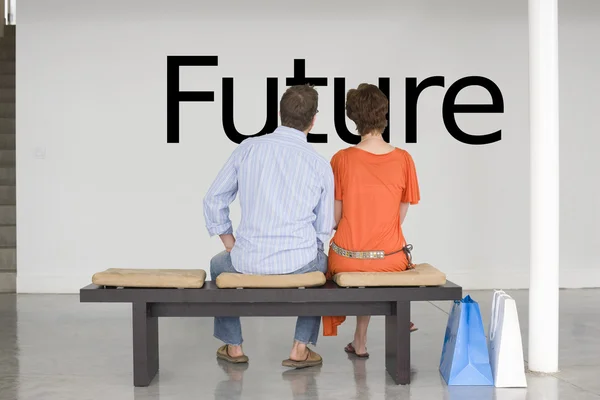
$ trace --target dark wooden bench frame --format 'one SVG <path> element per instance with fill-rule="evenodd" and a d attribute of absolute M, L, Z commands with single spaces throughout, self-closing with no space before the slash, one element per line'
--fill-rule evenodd
<path fill-rule="evenodd" d="M 387 371 L 397 384 L 410 384 L 410 301 L 458 300 L 462 298 L 462 288 L 449 281 L 444 286 L 428 287 L 389 287 L 343 288 L 330 281 L 318 288 L 240 289 L 218 289 L 213 281 L 207 281 L 202 289 L 119 288 L 88 285 L 80 290 L 80 302 L 132 303 L 133 319 L 133 357 L 134 385 L 138 387 L 149 386 L 159 369 L 159 346 L 158 317 L 268 316 L 385 315 L 385 362 Z"/>

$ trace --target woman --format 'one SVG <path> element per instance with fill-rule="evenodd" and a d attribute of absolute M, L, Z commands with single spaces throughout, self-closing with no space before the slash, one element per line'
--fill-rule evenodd
<path fill-rule="evenodd" d="M 348 92 L 346 102 L 346 114 L 356 125 L 361 140 L 358 145 L 339 151 L 331 160 L 335 181 L 335 218 L 337 228 L 330 247 L 328 265 L 328 279 L 340 272 L 400 272 L 412 267 L 410 249 L 405 240 L 401 226 L 406 216 L 410 204 L 417 204 L 421 198 L 414 163 L 408 152 L 391 146 L 383 140 L 382 134 L 387 125 L 388 100 L 377 86 L 364 83 Z M 366 337 L 370 316 L 358 316 L 354 340 L 344 350 L 362 357 L 367 357 Z M 337 328 L 346 317 L 323 317 L 324 336 L 337 336 Z M 384 258 L 366 258 L 364 254 L 353 254 L 353 252 L 384 251 Z M 416 330 L 411 323 L 411 331 Z"/>

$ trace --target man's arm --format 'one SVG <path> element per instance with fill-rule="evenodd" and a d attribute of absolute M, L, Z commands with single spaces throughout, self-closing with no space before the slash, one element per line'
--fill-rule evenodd
<path fill-rule="evenodd" d="M 334 179 L 332 170 L 329 167 L 325 173 L 323 185 L 319 202 L 314 211 L 316 215 L 316 219 L 314 225 L 317 235 L 317 240 L 319 249 L 324 250 L 324 244 L 328 242 L 331 236 L 333 229 L 336 224 L 334 214 Z"/>
<path fill-rule="evenodd" d="M 233 231 L 232 223 L 229 217 L 229 206 L 234 200 L 237 194 L 238 184 L 238 171 L 239 163 L 243 155 L 245 146 L 240 145 L 235 150 L 220 171 L 205 196 L 203 202 L 206 227 L 210 236 L 219 235 L 227 251 L 231 251 L 235 242 Z"/>

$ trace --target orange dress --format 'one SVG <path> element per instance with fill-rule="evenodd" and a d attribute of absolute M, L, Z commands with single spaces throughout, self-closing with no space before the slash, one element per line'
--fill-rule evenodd
<path fill-rule="evenodd" d="M 418 204 L 420 197 L 419 185 L 413 160 L 408 152 L 397 148 L 389 153 L 379 155 L 370 153 L 355 147 L 351 147 L 340 151 L 333 156 L 331 163 L 335 180 L 335 199 L 342 201 L 342 216 L 332 241 L 338 246 L 349 251 L 369 251 L 382 250 L 387 254 L 400 250 L 407 244 L 402 231 L 400 216 L 400 203 Z M 405 253 L 401 251 L 381 259 L 353 259 L 341 256 L 330 249 L 329 253 L 327 278 L 331 279 L 334 274 L 341 272 L 394 272 L 406 270 L 409 264 Z M 337 336 L 337 327 L 344 322 L 345 317 L 323 317 L 323 336 Z"/>

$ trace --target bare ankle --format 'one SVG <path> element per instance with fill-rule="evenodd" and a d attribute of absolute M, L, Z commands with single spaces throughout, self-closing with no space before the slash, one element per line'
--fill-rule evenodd
<path fill-rule="evenodd" d="M 295 340 L 290 354 L 290 358 L 293 359 L 298 359 L 305 355 L 307 351 L 307 345 L 303 343 L 296 341 Z"/>
<path fill-rule="evenodd" d="M 244 355 L 241 345 L 228 345 L 228 354 L 231 356 L 235 357 Z"/>

